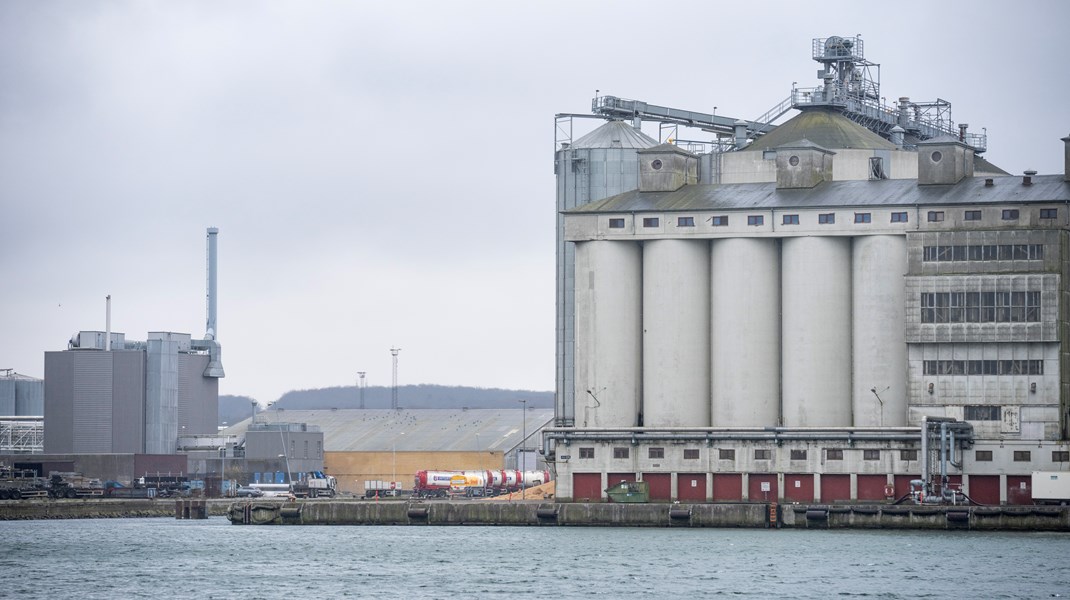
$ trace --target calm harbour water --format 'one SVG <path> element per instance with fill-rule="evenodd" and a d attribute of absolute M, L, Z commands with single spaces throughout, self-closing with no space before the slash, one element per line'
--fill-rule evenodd
<path fill-rule="evenodd" d="M 896 598 L 1037 598 L 1070 597 L 1070 535 L 1047 533 L 588 528 L 554 527 L 289 526 L 281 527 L 232 526 L 220 516 L 204 521 L 178 521 L 165 518 L 0 522 L 0 598 L 196 598 L 235 599 L 400 597 L 405 599 L 507 597 L 518 598 L 827 598 L 831 597 Z"/>

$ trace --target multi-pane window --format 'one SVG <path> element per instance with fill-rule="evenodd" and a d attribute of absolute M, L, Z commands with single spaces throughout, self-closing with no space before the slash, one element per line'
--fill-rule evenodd
<path fill-rule="evenodd" d="M 843 449 L 833 448 L 829 448 L 825 450 L 826 460 L 843 460 Z"/>
<path fill-rule="evenodd" d="M 792 449 L 790 452 L 790 460 L 807 460 L 807 449 Z"/>
<path fill-rule="evenodd" d="M 892 212 L 891 215 L 891 222 L 896 223 L 904 223 L 908 222 L 908 212 Z"/>
<path fill-rule="evenodd" d="M 944 221 L 944 216 L 945 216 L 943 211 L 928 211 L 927 218 L 928 222 L 940 222 Z"/>
<path fill-rule="evenodd" d="M 799 224 L 799 214 L 784 214 L 783 217 L 783 225 L 795 225 Z"/>
<path fill-rule="evenodd" d="M 710 218 L 711 226 L 728 226 L 728 216 L 723 215 L 721 216 L 714 216 Z"/>
<path fill-rule="evenodd" d="M 1013 460 L 1016 462 L 1027 462 L 1031 461 L 1031 451 L 1013 451 Z"/>
<path fill-rule="evenodd" d="M 924 375 L 1044 375 L 1044 360 L 925 360 L 923 364 Z"/>
<path fill-rule="evenodd" d="M 1062 450 L 1060 451 L 1052 451 L 1052 462 L 1070 462 L 1070 451 Z"/>
<path fill-rule="evenodd" d="M 1002 212 L 1002 220 L 1018 220 L 1019 216 L 1019 210 L 1015 209 L 1004 209 Z"/>
<path fill-rule="evenodd" d="M 648 458 L 655 459 L 664 459 L 664 447 L 652 447 L 648 449 Z"/>
<path fill-rule="evenodd" d="M 625 224 L 625 220 L 622 218 L 609 218 L 609 228 L 624 228 Z"/>
<path fill-rule="evenodd" d="M 993 459 L 993 452 L 990 450 L 976 450 L 975 453 L 975 462 L 991 462 Z"/>
<path fill-rule="evenodd" d="M 900 452 L 900 460 L 905 461 L 914 461 L 918 460 L 918 451 L 915 449 L 901 449 Z"/>
<path fill-rule="evenodd" d="M 683 454 L 683 458 L 686 460 L 695 460 L 699 459 L 699 449 L 684 449 Z"/>
<path fill-rule="evenodd" d="M 629 458 L 630 452 L 628 447 L 613 447 L 613 459 L 625 459 Z"/>
<path fill-rule="evenodd" d="M 579 447 L 579 458 L 584 459 L 593 459 L 595 455 L 595 451 L 594 447 Z"/>
<path fill-rule="evenodd" d="M 923 262 L 980 261 L 1040 260 L 1044 259 L 1044 246 L 1040 244 L 1004 244 L 1002 245 L 966 245 L 924 246 L 923 251 Z"/>
<path fill-rule="evenodd" d="M 1041 293 L 1037 291 L 1023 292 L 952 292 L 920 293 L 921 323 L 981 323 L 992 322 L 1003 323 L 1026 322 L 1039 322 L 1041 314 Z"/>
<path fill-rule="evenodd" d="M 694 221 L 694 217 L 689 216 L 685 217 L 678 217 L 677 226 L 680 227 L 694 227 L 695 225 Z"/>
<path fill-rule="evenodd" d="M 964 406 L 964 420 L 971 421 L 996 421 L 1000 420 L 1001 407 L 997 406 L 975 405 Z"/>
<path fill-rule="evenodd" d="M 871 213 L 854 213 L 854 223 L 871 223 Z"/>
<path fill-rule="evenodd" d="M 818 215 L 818 220 L 819 224 L 835 224 L 835 213 L 824 213 Z"/>
<path fill-rule="evenodd" d="M 721 460 L 735 460 L 735 449 L 722 449 L 724 448 L 718 450 L 718 458 Z"/>
<path fill-rule="evenodd" d="M 772 454 L 771 450 L 767 449 L 754 449 L 754 460 L 769 460 L 772 458 Z"/>
<path fill-rule="evenodd" d="M 656 217 L 647 217 L 643 219 L 643 227 L 659 227 L 660 223 L 660 219 Z"/>
<path fill-rule="evenodd" d="M 863 460 L 880 460 L 880 449 L 863 449 Z"/>
<path fill-rule="evenodd" d="M 964 213 L 964 221 L 977 221 L 981 220 L 981 210 L 965 210 Z"/>
<path fill-rule="evenodd" d="M 751 226 L 760 226 L 764 224 L 764 215 L 750 215 L 747 217 L 748 225 Z"/>
<path fill-rule="evenodd" d="M 1050 208 L 1048 209 L 1040 209 L 1040 219 L 1056 219 L 1058 210 L 1054 208 Z"/>

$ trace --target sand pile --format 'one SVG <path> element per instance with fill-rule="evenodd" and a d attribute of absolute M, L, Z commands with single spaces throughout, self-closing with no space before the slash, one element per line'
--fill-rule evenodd
<path fill-rule="evenodd" d="M 523 499 L 530 500 L 548 500 L 554 498 L 555 488 L 555 481 L 550 482 L 529 488 L 524 492 L 516 492 L 510 494 L 482 499 L 486 501 L 515 501 Z"/>

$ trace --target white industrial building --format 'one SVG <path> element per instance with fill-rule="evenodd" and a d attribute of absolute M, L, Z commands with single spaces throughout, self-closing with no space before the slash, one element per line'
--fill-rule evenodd
<path fill-rule="evenodd" d="M 555 427 L 545 431 L 545 454 L 556 469 L 558 499 L 604 499 L 606 487 L 623 480 L 648 480 L 654 500 L 834 502 L 883 499 L 908 492 L 911 480 L 924 478 L 931 494 L 963 493 L 981 503 L 1027 503 L 1032 470 L 1070 470 L 1068 451 L 1070 276 L 1070 137 L 1064 174 L 1011 176 L 981 158 L 988 140 L 951 121 L 949 103 L 900 100 L 885 107 L 858 37 L 814 39 L 813 58 L 821 64 L 821 87 L 793 90 L 789 99 L 755 122 L 688 112 L 612 97 L 596 97 L 592 109 L 608 122 L 576 141 L 560 135 L 577 115 L 559 115 L 555 165 L 558 182 L 558 382 Z M 666 142 L 683 125 L 723 133 L 714 141 L 660 143 L 639 131 L 640 121 L 659 121 Z M 792 107 L 801 112 L 777 128 L 768 123 Z"/>

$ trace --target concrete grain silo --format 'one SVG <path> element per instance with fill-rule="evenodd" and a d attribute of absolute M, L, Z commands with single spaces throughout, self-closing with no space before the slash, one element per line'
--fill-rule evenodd
<path fill-rule="evenodd" d="M 643 245 L 642 307 L 643 315 L 643 425 L 651 427 L 674 427 L 708 425 L 710 421 L 710 310 L 710 265 L 709 243 L 704 240 L 666 240 L 647 240 Z"/>

